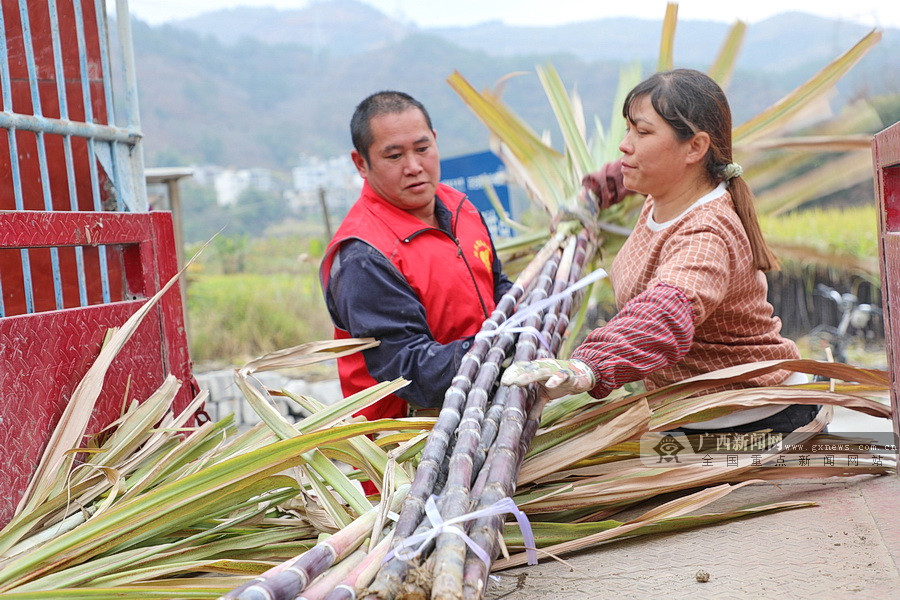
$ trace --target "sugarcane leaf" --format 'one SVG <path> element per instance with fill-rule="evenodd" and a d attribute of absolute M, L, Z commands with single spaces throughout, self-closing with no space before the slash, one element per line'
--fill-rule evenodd
<path fill-rule="evenodd" d="M 482 175 L 480 179 L 482 184 L 482 189 L 494 210 L 497 214 L 501 222 L 511 228 L 520 232 L 531 232 L 532 229 L 512 220 L 506 210 L 503 206 L 492 183 L 487 175 Z"/>
<path fill-rule="evenodd" d="M 583 114 L 578 115 L 573 102 L 567 93 L 558 73 L 551 64 L 537 67 L 537 72 L 563 135 L 566 150 L 575 167 L 573 179 L 579 182 L 583 175 L 589 172 L 595 167 L 585 138 L 584 119 Z"/>
<path fill-rule="evenodd" d="M 843 381 L 869 385 L 876 389 L 885 390 L 889 384 L 888 374 L 884 371 L 857 367 L 839 363 L 832 363 L 807 359 L 790 359 L 786 360 L 765 361 L 732 366 L 689 378 L 653 391 L 647 395 L 651 400 L 651 408 L 656 403 L 664 403 L 678 397 L 683 397 L 722 385 L 738 383 L 781 369 L 822 376 Z"/>
<path fill-rule="evenodd" d="M 674 45 L 675 33 L 677 25 L 677 13 L 678 7 L 677 3 L 668 1 L 662 27 L 659 56 L 657 66 L 657 71 L 663 71 L 672 70 L 674 63 Z"/>
<path fill-rule="evenodd" d="M 757 201 L 761 213 L 777 216 L 813 200 L 841 190 L 848 189 L 857 184 L 871 179 L 871 150 L 851 152 L 822 166 L 808 171 L 774 188 L 769 189 L 759 195 Z"/>
<path fill-rule="evenodd" d="M 731 27 L 713 63 L 708 71 L 708 75 L 724 89 L 727 88 L 733 74 L 737 58 L 745 36 L 747 27 L 745 22 L 738 20 Z"/>
<path fill-rule="evenodd" d="M 855 395 L 832 392 L 827 389 L 796 389 L 789 387 L 780 388 L 763 388 L 736 390 L 711 394 L 672 401 L 654 411 L 650 424 L 651 430 L 660 430 L 673 428 L 687 423 L 704 421 L 731 413 L 736 408 L 744 409 L 765 406 L 799 404 L 817 405 L 822 404 L 841 406 L 877 417 L 890 418 L 890 407 L 877 401 Z"/>
<path fill-rule="evenodd" d="M 366 512 L 371 506 L 361 489 L 353 485 L 342 471 L 316 449 L 302 455 L 307 463 L 306 467 L 311 483 L 316 491 L 318 500 L 339 527 L 348 524 L 351 519 L 325 486 L 320 477 L 331 486 L 340 497 L 350 505 L 357 515 Z M 274 406 L 265 388 L 251 375 L 252 369 L 245 368 L 235 371 L 235 381 L 254 411 L 275 432 L 279 439 L 287 439 L 301 435 L 298 431 Z M 315 470 L 315 476 L 308 471 Z"/>
<path fill-rule="evenodd" d="M 582 538 L 553 545 L 545 549 L 550 553 L 556 555 L 583 549 L 599 543 L 625 535 L 629 535 L 643 527 L 658 523 L 663 519 L 680 517 L 688 513 L 699 509 L 741 487 L 751 482 L 742 482 L 737 484 L 724 484 L 711 488 L 704 489 L 684 497 L 677 498 L 651 510 L 636 518 L 616 527 L 591 534 Z M 494 569 L 508 568 L 520 563 L 512 558 L 495 563 Z"/>
<path fill-rule="evenodd" d="M 455 72 L 446 80 L 464 102 L 500 142 L 495 151 L 505 163 L 511 176 L 519 178 L 536 201 L 542 204 L 550 214 L 555 214 L 559 205 L 565 202 L 567 184 L 570 180 L 567 170 L 565 157 L 545 143 L 520 119 L 509 110 L 498 97 L 488 92 L 479 94 L 459 72 Z"/>
<path fill-rule="evenodd" d="M 620 531 L 621 535 L 609 539 L 632 538 L 636 536 L 675 532 L 774 512 L 817 506 L 812 502 L 780 502 L 746 507 L 726 512 L 668 517 L 625 531 Z M 532 523 L 538 548 L 558 547 L 587 536 L 612 530 L 624 524 L 617 521 L 602 521 L 604 522 L 571 524 L 563 523 Z M 524 541 L 516 523 L 507 523 L 504 536 L 509 546 L 516 547 L 524 547 Z M 491 569 L 497 571 L 524 564 L 526 556 L 522 553 L 505 560 L 498 560 Z M 541 543 L 546 541 L 548 546 Z"/>
<path fill-rule="evenodd" d="M 100 451 L 93 454 L 87 462 L 91 464 L 103 464 L 112 465 L 117 464 L 135 452 L 138 446 L 142 443 L 150 428 L 160 421 L 170 408 L 171 404 L 181 385 L 177 378 L 169 374 L 160 387 L 135 409 L 128 417 L 120 422 Z"/>
<path fill-rule="evenodd" d="M 734 129 L 733 140 L 735 145 L 745 144 L 782 126 L 816 98 L 827 91 L 881 39 L 882 35 L 881 31 L 873 30 L 850 49 L 821 70 L 816 75 L 770 107 Z"/>
<path fill-rule="evenodd" d="M 231 586 L 186 586 L 180 583 L 167 586 L 118 586 L 110 588 L 74 588 L 58 589 L 53 591 L 53 598 L 61 600 L 107 600 L 111 598 L 128 598 L 152 600 L 154 599 L 169 600 L 176 598 L 188 600 L 193 599 L 201 599 L 206 600 L 216 597 L 229 590 Z M 48 598 L 47 591 L 19 592 L 5 592 L 2 597 L 11 600 L 44 600 Z"/>
<path fill-rule="evenodd" d="M 326 487 L 324 482 L 317 471 L 309 468 L 307 464 L 299 467 L 306 480 L 310 485 L 315 493 L 314 498 L 318 504 L 332 520 L 332 526 L 326 529 L 333 531 L 345 527 L 352 521 L 352 517 L 348 514 L 341 505 Z M 329 460 L 316 450 L 314 452 L 323 458 L 324 462 L 331 464 Z M 359 492 L 367 506 L 371 509 L 371 505 L 367 502 L 361 492 Z M 349 480 L 342 474 L 341 474 L 348 483 L 349 485 Z"/>
<path fill-rule="evenodd" d="M 6 591 L 15 582 L 22 583 L 65 565 L 83 561 L 128 540 L 133 543 L 162 532 L 175 530 L 187 521 L 208 516 L 213 502 L 221 506 L 223 494 L 235 499 L 259 491 L 254 488 L 272 475 L 304 461 L 300 455 L 322 444 L 379 431 L 405 429 L 409 424 L 398 420 L 381 420 L 375 422 L 338 425 L 325 431 L 319 431 L 267 445 L 209 466 L 180 480 L 165 484 L 129 501 L 114 506 L 100 520 L 90 521 L 38 548 L 8 562 L 0 575 L 0 591 Z M 228 510 L 226 505 L 219 510 Z"/>
<path fill-rule="evenodd" d="M 811 245 L 803 245 L 783 243 L 770 237 L 769 246 L 782 260 L 794 260 L 801 263 L 816 264 L 839 270 L 867 274 L 875 277 L 880 276 L 881 263 L 878 257 L 862 257 L 848 256 L 837 251 L 821 249 Z"/>
<path fill-rule="evenodd" d="M 599 425 L 591 431 L 575 438 L 571 443 L 557 446 L 525 461 L 518 476 L 518 485 L 527 484 L 562 467 L 568 466 L 581 459 L 592 455 L 610 446 L 633 437 L 647 430 L 651 415 L 647 401 L 642 399 L 628 409 L 611 420 Z"/>
<path fill-rule="evenodd" d="M 620 155 L 618 147 L 624 136 L 627 123 L 622 113 L 625 99 L 630 90 L 634 88 L 641 80 L 642 70 L 640 62 L 634 62 L 621 67 L 612 106 L 607 136 L 598 145 L 598 149 L 595 153 L 596 159 L 594 167 L 598 167 L 604 163 L 611 161 Z M 604 213 L 604 219 L 609 219 L 608 215 Z"/>
<path fill-rule="evenodd" d="M 871 151 L 872 141 L 872 136 L 867 134 L 844 134 L 840 135 L 815 135 L 784 137 L 771 137 L 752 142 L 741 148 L 741 150 L 758 151 L 781 149 L 800 151 L 806 154 L 820 152 L 824 153 L 863 150 Z"/>
<path fill-rule="evenodd" d="M 257 372 L 300 367 L 328 360 L 332 360 L 378 346 L 380 342 L 372 338 L 348 338 L 350 339 L 316 341 L 304 343 L 290 348 L 275 351 L 257 358 L 246 363 L 241 370 L 249 374 Z"/>
<path fill-rule="evenodd" d="M 199 458 L 201 454 L 209 450 L 210 444 L 216 444 L 220 438 L 224 440 L 225 434 L 222 428 L 228 424 L 224 421 L 215 422 L 210 421 L 198 427 L 193 435 L 188 436 L 183 442 L 176 445 L 162 454 L 158 460 L 154 461 L 148 460 L 150 467 L 144 471 L 136 474 L 133 480 L 129 481 L 128 489 L 122 499 L 130 499 L 163 480 L 166 475 Z M 198 460 L 198 466 L 202 466 L 202 461 Z"/>
<path fill-rule="evenodd" d="M 142 305 L 109 339 L 88 371 L 72 393 L 60 419 L 49 440 L 26 490 L 16 509 L 16 514 L 29 510 L 42 501 L 65 479 L 66 472 L 61 469 L 67 451 L 76 446 L 84 434 L 95 403 L 100 393 L 105 376 L 115 357 L 159 299 L 177 282 L 180 272 L 172 278 L 155 294 Z"/>
<path fill-rule="evenodd" d="M 296 425 L 298 431 L 305 433 L 327 428 L 350 417 L 355 413 L 408 385 L 408 380 L 399 378 L 389 382 L 381 382 L 345 398 L 299 421 Z M 419 423 L 427 423 L 427 420 L 414 420 L 410 421 L 410 427 L 415 427 Z M 294 398 L 295 396 L 283 390 L 284 395 Z"/>

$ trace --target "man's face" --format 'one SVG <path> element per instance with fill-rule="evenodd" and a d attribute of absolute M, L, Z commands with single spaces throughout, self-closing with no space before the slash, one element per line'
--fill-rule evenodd
<path fill-rule="evenodd" d="M 358 172 L 379 195 L 391 204 L 424 220 L 433 214 L 435 192 L 440 179 L 440 161 L 435 132 L 429 128 L 421 111 L 415 107 L 403 112 L 382 114 L 371 119 L 370 124 L 373 140 L 369 150 L 369 161 L 354 150 L 351 155 Z"/>

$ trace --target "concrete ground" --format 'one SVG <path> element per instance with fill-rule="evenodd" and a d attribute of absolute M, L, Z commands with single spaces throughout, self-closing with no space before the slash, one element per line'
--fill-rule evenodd
<path fill-rule="evenodd" d="M 623 540 L 563 557 L 567 565 L 545 558 L 539 565 L 498 572 L 486 595 L 487 600 L 608 599 L 668 598 L 717 599 L 787 599 L 900 598 L 900 519 L 896 518 L 900 507 L 900 476 L 888 476 L 789 481 L 743 487 L 707 507 L 704 512 L 727 510 L 752 504 L 785 501 L 813 501 L 816 507 L 773 513 L 688 531 Z M 890 431 L 890 423 L 847 412 L 837 414 L 829 431 Z M 701 569 L 709 574 L 708 582 L 699 582 L 696 575 Z"/>

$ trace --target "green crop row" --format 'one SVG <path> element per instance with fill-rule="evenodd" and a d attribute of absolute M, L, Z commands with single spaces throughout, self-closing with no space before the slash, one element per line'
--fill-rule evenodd
<path fill-rule="evenodd" d="M 761 216 L 760 222 L 767 239 L 774 243 L 810 246 L 822 252 L 861 259 L 865 259 L 877 256 L 877 216 L 873 205 L 840 208 L 816 208 L 775 216 Z"/>

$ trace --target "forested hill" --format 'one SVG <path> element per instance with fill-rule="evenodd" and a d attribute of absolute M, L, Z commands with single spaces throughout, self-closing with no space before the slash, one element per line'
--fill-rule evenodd
<path fill-rule="evenodd" d="M 508 72 L 526 72 L 507 83 L 504 97 L 525 120 L 539 129 L 552 127 L 553 118 L 533 70 L 536 64 L 552 62 L 569 86 L 576 86 L 583 99 L 586 113 L 608 120 L 620 67 L 640 60 L 648 74 L 655 68 L 661 21 L 612 19 L 545 28 L 522 28 L 490 23 L 465 28 L 417 29 L 354 0 L 317 1 L 304 10 L 240 9 L 219 11 L 171 25 L 153 27 L 136 20 L 133 29 L 147 165 L 211 163 L 225 166 L 289 168 L 301 154 L 331 156 L 349 151 L 348 122 L 355 104 L 369 93 L 382 89 L 403 89 L 423 101 L 431 112 L 444 156 L 486 149 L 487 133 L 449 87 L 444 79 L 456 69 L 478 88 L 491 86 Z M 868 31 L 862 26 L 794 13 L 780 15 L 749 27 L 735 77 L 728 90 L 737 123 L 765 108 L 851 46 Z M 859 94 L 900 93 L 900 31 L 887 30 L 881 43 L 843 80 L 835 106 Z M 727 25 L 702 21 L 682 21 L 677 28 L 675 53 L 677 65 L 707 69 L 729 29 Z"/>

